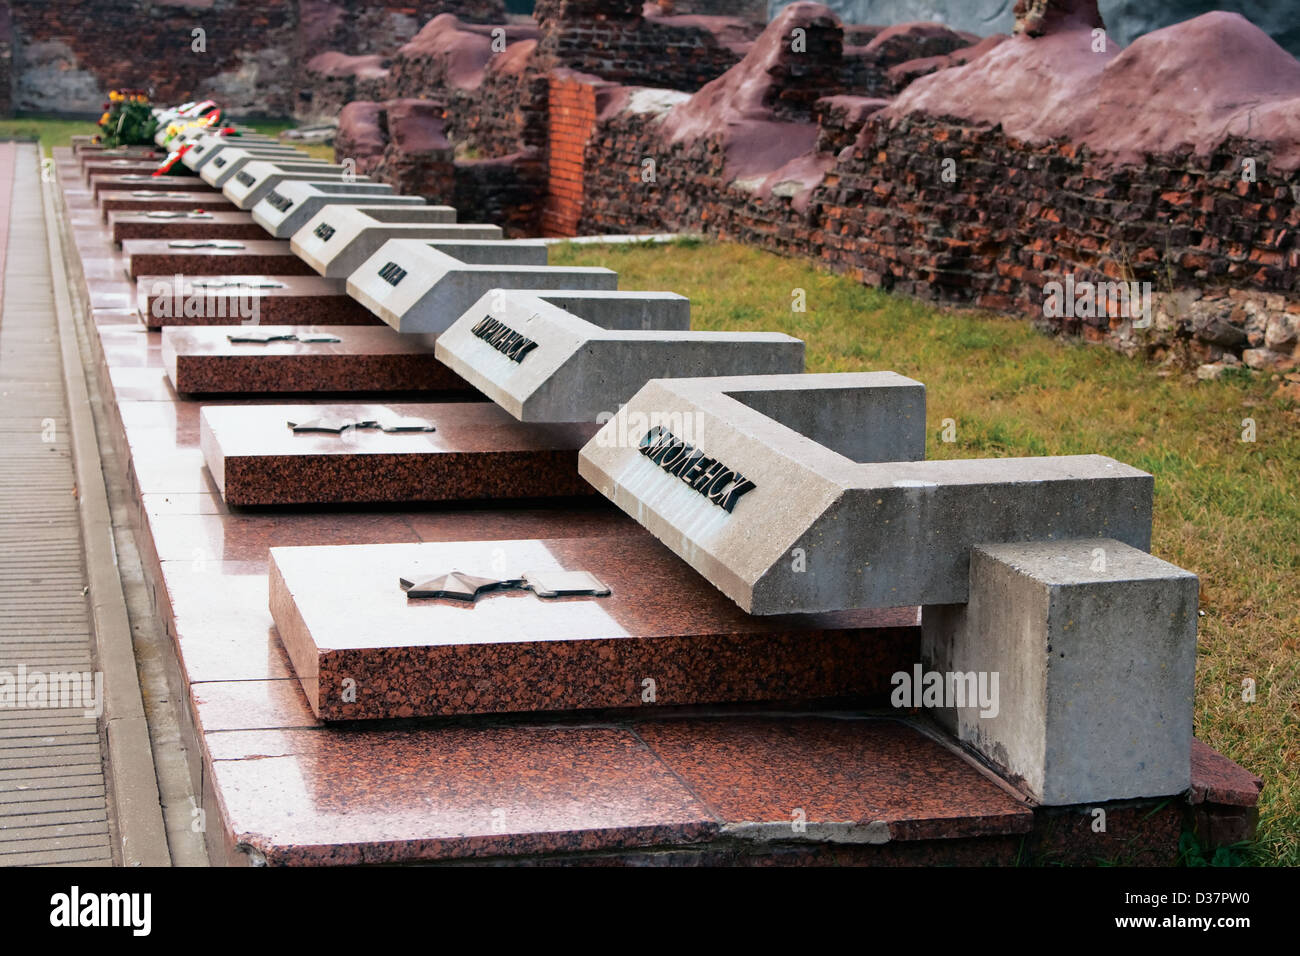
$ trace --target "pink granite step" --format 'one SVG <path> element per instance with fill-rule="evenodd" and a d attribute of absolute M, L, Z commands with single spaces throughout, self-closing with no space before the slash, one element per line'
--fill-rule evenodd
<path fill-rule="evenodd" d="M 123 190 L 118 192 L 104 192 L 100 194 L 99 203 L 103 220 L 106 224 L 111 212 L 140 213 L 155 211 L 184 212 L 199 209 L 210 211 L 236 211 L 237 207 L 218 192 L 199 195 L 186 191 L 164 192 L 145 190 Z"/>
<path fill-rule="evenodd" d="M 282 275 L 317 275 L 289 249 L 289 241 L 269 239 L 249 240 L 211 240 L 217 243 L 226 243 L 230 246 L 187 247 L 176 243 L 199 242 L 204 240 L 164 240 L 143 239 L 125 241 L 122 245 L 127 278 L 137 279 L 143 276 L 172 276 L 178 274 L 189 276 Z"/>
<path fill-rule="evenodd" d="M 211 477 L 229 505 L 397 503 L 570 496 L 595 493 L 577 473 L 577 452 L 598 430 L 597 424 L 540 426 L 521 424 L 492 403 L 476 403 L 207 406 L 200 413 L 200 445 Z M 435 431 L 389 433 L 376 429 L 350 429 L 340 434 L 294 433 L 288 422 L 304 423 L 324 418 L 389 422 L 409 417 L 433 424 Z"/>
<path fill-rule="evenodd" d="M 268 325 L 264 322 L 256 328 L 261 333 L 314 337 L 327 336 L 338 341 L 305 341 L 231 342 L 230 335 L 238 337 L 245 327 L 169 327 L 162 334 L 162 358 L 173 386 L 180 393 L 213 394 L 279 394 L 325 392 L 426 392 L 436 394 L 477 395 L 470 386 L 433 356 L 432 347 L 415 336 L 404 336 L 387 327 L 323 325 Z"/>
<path fill-rule="evenodd" d="M 143 275 L 136 280 L 136 298 L 142 322 L 150 328 L 243 324 L 266 325 L 313 325 L 381 326 L 383 322 L 346 294 L 346 280 L 300 275 L 194 275 Z M 204 337 L 191 340 L 212 343 L 225 339 Z M 234 354 L 255 354 L 243 349 Z"/>
<path fill-rule="evenodd" d="M 253 220 L 251 213 L 236 210 L 220 211 L 207 210 L 200 201 L 194 209 L 183 211 L 158 210 L 144 212 L 118 211 L 107 213 L 109 232 L 114 242 L 143 239 L 206 239 L 258 240 L 266 238 L 267 232 Z"/>
<path fill-rule="evenodd" d="M 270 604 L 273 617 L 315 715 L 325 720 L 338 720 L 768 701 L 803 701 L 850 698 L 887 706 L 892 673 L 909 670 L 919 655 L 918 609 L 758 618 L 747 615 L 647 533 L 630 530 L 618 537 L 285 548 L 271 550 Z M 522 589 L 482 593 L 475 601 L 409 597 L 398 581 L 437 577 L 456 571 L 498 579 L 565 571 L 585 571 L 599 579 L 609 595 L 546 598 Z"/>

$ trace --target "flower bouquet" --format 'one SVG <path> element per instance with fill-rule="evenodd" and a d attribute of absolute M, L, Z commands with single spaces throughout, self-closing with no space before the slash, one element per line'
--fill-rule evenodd
<path fill-rule="evenodd" d="M 157 123 L 146 92 L 139 90 L 121 89 L 109 91 L 109 101 L 103 105 L 105 110 L 98 123 L 100 128 L 99 141 L 109 148 L 134 145 L 152 145 Z"/>

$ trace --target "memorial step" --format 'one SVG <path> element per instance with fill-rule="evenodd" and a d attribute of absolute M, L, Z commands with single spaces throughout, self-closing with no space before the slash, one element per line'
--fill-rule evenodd
<path fill-rule="evenodd" d="M 894 672 L 910 672 L 920 650 L 917 608 L 763 619 L 746 615 L 645 532 L 632 532 L 615 537 L 283 548 L 271 549 L 270 604 L 272 615 L 315 715 L 326 720 L 341 720 L 757 702 L 851 702 L 856 705 L 887 706 Z M 403 577 L 417 586 L 431 581 L 463 597 L 413 597 L 398 584 Z M 607 594 L 544 597 L 557 581 Z M 488 589 L 466 601 L 463 574 Z M 527 586 L 492 589 L 502 581 L 524 580 Z M 584 573 L 595 581 L 569 580 Z"/>
<path fill-rule="evenodd" d="M 308 324 L 310 310 L 303 315 L 304 324 L 178 328 L 163 328 L 161 349 L 169 379 L 178 393 L 240 395 L 262 394 L 419 392 L 440 395 L 478 396 L 468 384 L 435 358 L 431 347 L 416 337 L 399 335 L 389 328 Z M 264 342 L 231 340 L 251 333 L 278 337 Z M 362 312 L 373 323 L 374 317 Z"/>
<path fill-rule="evenodd" d="M 483 724 L 434 728 L 240 731 L 209 735 L 211 786 L 221 797 L 219 862 L 280 866 L 469 861 L 738 865 L 784 864 L 931 865 L 1015 865 L 1035 813 L 964 758 L 910 723 L 865 717 L 708 716 L 574 724 Z"/>
<path fill-rule="evenodd" d="M 381 326 L 381 321 L 347 295 L 344 281 L 311 275 L 180 275 L 140 276 L 136 281 L 137 305 L 141 319 L 147 327 L 253 325 L 302 325 L 313 324 Z"/>
<path fill-rule="evenodd" d="M 88 158 L 81 165 L 83 181 L 89 187 L 93 175 L 151 175 L 158 167 L 160 159 L 146 158 L 137 159 L 119 158 L 110 159 Z"/>
<path fill-rule="evenodd" d="M 145 276 L 191 276 L 286 275 L 315 276 L 314 272 L 290 250 L 287 241 L 269 239 L 249 240 L 145 240 L 126 240 L 122 245 L 125 275 L 132 280 Z"/>
<path fill-rule="evenodd" d="M 111 212 L 140 213 L 156 211 L 186 212 L 201 209 L 212 212 L 221 211 L 236 211 L 235 205 L 217 192 L 200 195 L 186 191 L 158 192 L 131 190 L 100 193 L 99 204 L 102 220 L 106 223 Z"/>
<path fill-rule="evenodd" d="M 577 474 L 577 450 L 596 432 L 596 425 L 535 426 L 518 423 L 491 403 L 205 406 L 200 413 L 200 445 L 211 476 L 229 506 L 267 505 L 435 502 L 587 495 L 593 491 Z M 393 429 L 414 423 L 435 428 L 431 431 L 387 431 L 382 427 L 345 427 L 341 432 L 294 431 L 289 424 L 375 423 Z"/>
<path fill-rule="evenodd" d="M 169 175 L 155 176 L 144 174 L 97 174 L 90 177 L 89 184 L 92 200 L 97 202 L 102 192 L 135 191 L 183 191 L 198 194 L 209 194 L 214 190 L 195 176 L 173 176 Z"/>
<path fill-rule="evenodd" d="M 114 243 L 135 239 L 199 239 L 256 240 L 265 239 L 265 232 L 249 213 L 236 210 L 219 211 L 207 210 L 200 201 L 196 207 L 186 211 L 112 212 L 107 214 L 109 232 Z"/>

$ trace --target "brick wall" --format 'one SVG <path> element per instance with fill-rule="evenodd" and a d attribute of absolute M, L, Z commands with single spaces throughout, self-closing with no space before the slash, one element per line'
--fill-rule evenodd
<path fill-rule="evenodd" d="M 584 150 L 581 233 L 695 231 L 812 258 L 859 281 L 924 299 L 1023 314 L 1063 332 L 1158 356 L 1178 347 L 1196 361 L 1288 369 L 1294 365 L 1300 316 L 1300 193 L 1290 173 L 1274 171 L 1268 143 L 1231 141 L 1204 157 L 1185 152 L 1152 156 L 1141 166 L 1105 165 L 1081 148 L 1062 143 L 1031 147 L 999 132 L 921 116 L 894 125 L 871 114 L 883 104 L 836 97 L 818 104 L 819 140 L 835 147 L 857 126 L 857 140 L 848 152 L 823 154 L 824 176 L 812 191 L 762 193 L 727 180 L 725 145 L 717 138 L 667 145 L 661 135 L 662 113 L 624 110 L 602 120 Z M 1045 317 L 1044 288 L 1068 276 L 1074 281 L 1150 280 L 1157 295 L 1153 329 L 1143 333 L 1122 316 Z M 657 181 L 648 185 L 636 174 L 645 156 L 656 157 Z M 1242 182 L 1241 156 L 1257 158 L 1258 181 Z M 944 180 L 944 160 L 952 160 L 956 182 Z"/>
<path fill-rule="evenodd" d="M 549 78 L 549 139 L 547 193 L 542 218 L 542 234 L 549 236 L 574 236 L 583 212 L 583 193 L 584 149 L 596 130 L 596 94 L 601 80 L 556 70 Z"/>
<path fill-rule="evenodd" d="M 533 13 L 541 28 L 537 53 L 542 69 L 566 68 L 627 85 L 643 85 L 693 91 L 726 71 L 743 57 L 745 46 L 761 32 L 762 23 L 735 19 L 727 23 L 709 22 L 686 18 L 645 18 L 640 0 L 539 0 Z"/>
<path fill-rule="evenodd" d="M 75 0 L 7 0 L 13 23 L 13 55 L 9 76 L 15 110 L 39 112 L 98 112 L 108 89 L 123 86 L 152 89 L 158 101 L 177 102 L 199 95 L 212 96 L 237 112 L 279 116 L 294 115 L 306 61 L 331 48 L 347 54 L 390 53 L 436 13 L 459 12 L 468 18 L 504 19 L 502 0 Z M 203 50 L 195 50 L 194 29 L 203 29 Z"/>

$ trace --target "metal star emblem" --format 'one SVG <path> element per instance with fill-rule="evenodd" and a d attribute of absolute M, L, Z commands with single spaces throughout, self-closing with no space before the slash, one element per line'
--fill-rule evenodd
<path fill-rule="evenodd" d="M 377 422 L 369 421 L 353 421 L 349 419 L 330 417 L 321 417 L 300 423 L 289 421 L 288 426 L 296 433 L 304 433 L 319 432 L 339 434 L 350 428 L 362 428 L 377 427 Z"/>
<path fill-rule="evenodd" d="M 419 577 L 399 578 L 399 584 L 409 598 L 451 598 L 472 603 L 481 592 L 513 590 L 530 590 L 540 598 L 551 598 L 571 596 L 585 596 L 602 597 L 610 595 L 611 590 L 593 575 L 585 571 L 564 571 L 526 572 L 523 578 L 506 579 L 482 577 L 455 571 L 428 578 Z"/>
<path fill-rule="evenodd" d="M 400 587 L 407 593 L 408 598 L 449 598 L 473 603 L 481 591 L 516 589 L 523 585 L 520 579 L 503 579 L 480 577 L 461 572 L 452 572 L 425 579 L 421 578 L 414 580 L 399 578 Z"/>
<path fill-rule="evenodd" d="M 232 343 L 251 343 L 264 344 L 277 341 L 295 341 L 305 343 L 334 343 L 341 342 L 340 338 L 327 334 L 301 334 L 290 332 L 274 332 L 262 330 L 227 334 L 227 339 Z"/>

